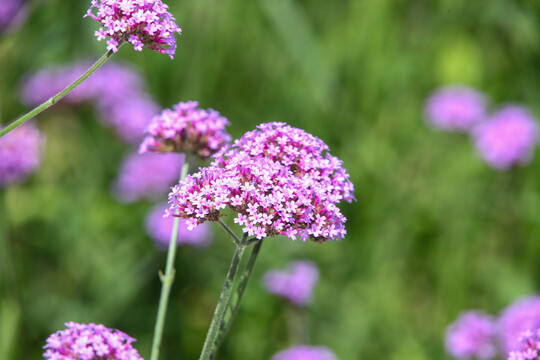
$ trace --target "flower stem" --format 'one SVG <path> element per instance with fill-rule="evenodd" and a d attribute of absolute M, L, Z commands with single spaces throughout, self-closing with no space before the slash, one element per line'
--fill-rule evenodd
<path fill-rule="evenodd" d="M 162 285 L 158 309 L 154 331 L 154 335 L 151 354 L 151 360 L 157 360 L 159 356 L 159 349 L 161 344 L 169 296 L 174 279 L 175 273 L 174 265 L 178 235 L 178 232 L 180 217 L 175 217 L 168 250 L 165 274 L 160 271 L 160 278 Z M 180 181 L 184 179 L 188 171 L 189 165 L 189 155 L 186 154 L 182 168 L 180 177 Z"/>
<path fill-rule="evenodd" d="M 247 233 L 242 236 L 242 244 L 236 245 L 236 249 L 232 259 L 230 267 L 224 284 L 210 325 L 199 360 L 208 360 L 211 358 L 214 346 L 216 342 L 222 322 L 230 300 L 232 289 L 243 254 L 246 246 L 243 243 L 247 237 Z"/>
<path fill-rule="evenodd" d="M 105 54 L 97 61 L 82 75 L 72 83 L 63 90 L 32 110 L 15 121 L 4 128 L 0 130 L 0 138 L 15 128 L 29 120 L 56 103 L 86 79 L 94 72 L 106 62 L 114 53 L 111 49 Z"/>
<path fill-rule="evenodd" d="M 239 283 L 228 308 L 230 315 L 226 320 L 225 317 L 220 325 L 219 333 L 213 348 L 210 359 L 214 359 L 218 350 L 227 334 L 238 312 L 243 295 L 253 272 L 254 266 L 260 250 L 263 240 L 258 240 L 252 250 L 249 258 L 244 268 L 239 280 Z"/>

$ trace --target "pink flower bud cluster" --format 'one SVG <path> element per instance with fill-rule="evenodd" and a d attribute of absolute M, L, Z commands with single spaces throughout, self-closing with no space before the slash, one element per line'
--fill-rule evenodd
<path fill-rule="evenodd" d="M 540 359 L 540 329 L 535 329 L 533 330 L 527 330 L 521 334 L 519 339 L 520 345 L 520 349 L 516 350 L 510 352 L 507 359 L 510 360 L 536 360 Z"/>
<path fill-rule="evenodd" d="M 308 304 L 311 299 L 313 290 L 319 278 L 319 272 L 317 266 L 313 263 L 309 261 L 294 261 L 289 264 L 288 269 L 284 271 L 278 270 L 272 270 L 267 272 L 264 276 L 263 281 L 264 285 L 268 292 L 284 298 L 288 300 L 292 303 L 298 306 L 304 306 Z"/>
<path fill-rule="evenodd" d="M 47 339 L 47 343 L 44 347 L 46 350 L 43 356 L 49 360 L 109 360 L 144 360 L 131 345 L 135 340 L 119 330 L 106 328 L 105 326 L 93 324 L 80 324 L 73 322 L 69 322 L 65 324 L 68 329 L 59 331 L 53 334 Z"/>
<path fill-rule="evenodd" d="M 34 124 L 30 123 L 26 123 L 16 128 L 4 136 L 0 138 L 0 188 L 23 180 L 28 176 L 39 166 L 41 158 L 41 152 L 44 142 L 44 137 Z"/>
<path fill-rule="evenodd" d="M 243 232 L 258 239 L 283 234 L 295 239 L 299 235 L 304 241 L 308 238 L 319 242 L 344 238 L 346 232 L 344 224 L 346 220 L 336 205 L 342 200 L 353 201 L 353 185 L 348 179 L 349 175 L 342 166 L 342 161 L 329 154 L 327 145 L 321 140 L 302 130 L 291 127 L 284 123 L 269 123 L 260 125 L 257 130 L 247 133 L 240 139 L 235 142 L 233 148 L 228 151 L 222 150 L 211 165 L 192 175 L 188 175 L 179 185 L 175 186 L 169 195 L 170 213 L 186 218 L 189 225 L 193 227 L 206 221 L 216 221 L 222 215 L 220 211 L 228 207 L 238 214 L 233 221 L 243 227 Z"/>
<path fill-rule="evenodd" d="M 297 345 L 288 348 L 272 356 L 271 360 L 337 360 L 336 356 L 331 350 L 324 346 Z"/>
<path fill-rule="evenodd" d="M 93 102 L 100 118 L 105 125 L 113 127 L 120 138 L 131 144 L 139 143 L 143 136 L 144 130 L 152 117 L 159 111 L 159 107 L 146 92 L 144 82 L 140 75 L 129 66 L 121 63 L 109 62 L 63 98 L 61 102 L 75 105 L 85 102 Z M 29 75 L 24 79 L 21 93 L 22 101 L 29 106 L 37 106 L 59 92 L 83 73 L 91 66 L 91 62 L 79 62 L 70 65 L 46 68 Z"/>
<path fill-rule="evenodd" d="M 193 153 L 205 160 L 217 152 L 231 141 L 230 135 L 226 132 L 225 126 L 230 124 L 225 117 L 220 116 L 218 112 L 210 109 L 206 110 L 197 108 L 199 102 L 193 101 L 181 102 L 174 106 L 174 110 L 166 109 L 159 115 L 154 116 L 150 122 L 146 130 L 147 135 L 144 139 L 138 152 L 143 153 L 148 151 L 153 152 L 169 152 L 171 151 Z"/>
<path fill-rule="evenodd" d="M 481 311 L 469 311 L 460 315 L 458 319 L 447 328 L 445 342 L 447 352 L 456 358 L 464 360 L 474 358 L 483 360 L 492 359 L 496 354 L 497 350 L 495 345 L 496 335 L 496 323 L 494 318 Z"/>
<path fill-rule="evenodd" d="M 107 42 L 107 50 L 117 52 L 121 42 L 130 42 L 136 51 L 142 51 L 144 46 L 162 53 L 167 53 L 172 59 L 176 49 L 176 42 L 175 33 L 181 34 L 181 30 L 175 22 L 175 18 L 168 12 L 168 6 L 160 0 L 92 0 L 91 6 L 86 15 L 101 23 L 104 26 L 94 33 L 99 41 L 109 38 Z M 96 14 L 92 11 L 97 10 Z"/>

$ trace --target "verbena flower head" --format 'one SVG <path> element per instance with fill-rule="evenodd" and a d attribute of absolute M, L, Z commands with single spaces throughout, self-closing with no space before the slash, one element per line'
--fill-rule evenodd
<path fill-rule="evenodd" d="M 4 136 L 0 138 L 0 187 L 4 187 L 10 184 L 20 182 L 27 178 L 39 166 L 41 158 L 41 150 L 44 143 L 44 137 L 33 123 L 27 123 L 16 128 Z"/>
<path fill-rule="evenodd" d="M 536 120 L 527 108 L 519 106 L 511 105 L 503 108 L 492 116 L 492 118 L 487 122 L 478 126 L 473 133 L 477 149 L 484 160 L 492 167 L 498 170 L 507 170 L 513 166 L 527 164 L 532 158 L 534 150 L 538 143 L 539 138 L 538 133 L 538 126 Z"/>
<path fill-rule="evenodd" d="M 336 355 L 328 348 L 324 346 L 297 345 L 296 345 L 295 345 L 276 354 L 272 356 L 271 360 L 337 360 Z"/>
<path fill-rule="evenodd" d="M 132 154 L 127 157 L 121 166 L 120 173 L 115 182 L 113 189 L 115 195 L 118 200 L 129 203 L 142 199 L 155 200 L 163 196 L 170 190 L 170 186 L 178 180 L 184 160 L 184 154 L 153 154 Z"/>
<path fill-rule="evenodd" d="M 165 211 L 168 207 L 166 203 L 162 203 L 153 207 L 146 219 L 145 224 L 147 232 L 155 242 L 157 247 L 161 250 L 166 250 L 169 245 L 174 219 L 173 217 L 165 217 Z M 206 224 L 202 224 L 194 229 L 188 231 L 188 226 L 184 219 L 180 219 L 177 240 L 177 244 L 190 245 L 196 247 L 204 247 L 209 245 L 212 240 L 212 233 L 210 227 Z"/>
<path fill-rule="evenodd" d="M 448 86 L 436 90 L 427 100 L 425 106 L 425 116 L 427 121 L 436 128 L 441 130 L 463 132 L 469 131 L 477 124 L 486 119 L 487 114 L 485 97 L 480 93 L 470 88 L 463 86 Z"/>
<path fill-rule="evenodd" d="M 302 130 L 294 128 L 283 123 L 259 124 L 258 129 L 247 133 L 240 139 L 235 141 L 232 149 L 220 152 L 210 166 L 203 168 L 197 173 L 186 177 L 169 195 L 170 213 L 186 218 L 192 227 L 207 221 L 216 221 L 221 215 L 220 210 L 228 207 L 238 214 L 233 221 L 243 227 L 243 232 L 258 239 L 283 234 L 295 239 L 298 234 L 304 241 L 308 238 L 319 242 L 344 238 L 346 231 L 344 225 L 346 220 L 336 205 L 342 200 L 350 201 L 354 200 L 352 183 L 348 179 L 349 175 L 342 166 L 342 161 L 329 154 L 327 145 L 321 140 Z"/>
<path fill-rule="evenodd" d="M 53 334 L 47 339 L 47 343 L 44 347 L 46 350 L 43 356 L 49 360 L 144 360 L 131 345 L 136 340 L 130 337 L 126 334 L 116 329 L 109 329 L 102 325 L 90 324 L 80 324 L 73 322 L 69 322 L 65 324 L 68 329 L 59 331 Z"/>
<path fill-rule="evenodd" d="M 520 337 L 520 348 L 516 350 L 510 352 L 508 356 L 508 360 L 536 360 L 540 359 L 540 329 L 536 329 L 532 331 L 528 330 L 522 333 Z"/>
<path fill-rule="evenodd" d="M 490 359 L 494 357 L 496 353 L 495 341 L 496 331 L 495 319 L 481 311 L 469 311 L 461 314 L 459 318 L 447 328 L 445 342 L 447 352 L 454 357 L 460 359 L 469 359 L 474 358 L 484 360 Z"/>
<path fill-rule="evenodd" d="M 284 298 L 298 306 L 305 306 L 311 300 L 313 289 L 317 282 L 319 277 L 319 272 L 317 266 L 313 263 L 309 261 L 296 261 L 291 263 L 286 271 L 275 270 L 269 271 L 265 274 L 263 279 L 264 285 L 268 292 Z"/>
<path fill-rule="evenodd" d="M 166 109 L 159 115 L 153 117 L 146 130 L 147 135 L 144 139 L 140 147 L 140 152 L 168 152 L 172 151 L 192 153 L 196 154 L 203 159 L 207 159 L 229 143 L 231 139 L 230 135 L 226 132 L 225 126 L 230 124 L 225 117 L 220 116 L 218 112 L 210 109 L 206 110 L 197 108 L 199 102 L 193 101 L 181 102 L 174 106 L 174 110 Z"/>
<path fill-rule="evenodd" d="M 172 59 L 176 49 L 176 42 L 175 33 L 181 34 L 181 29 L 175 24 L 175 18 L 168 12 L 168 6 L 160 0 L 92 0 L 91 6 L 86 15 L 101 23 L 104 26 L 94 33 L 99 41 L 109 38 L 107 42 L 107 50 L 118 51 L 118 47 L 121 42 L 130 42 L 136 51 L 142 51 L 144 46 L 162 53 L 167 53 Z"/>
<path fill-rule="evenodd" d="M 511 351 L 520 349 L 520 337 L 523 332 L 527 330 L 540 328 L 540 296 L 532 296 L 519 299 L 507 307 L 500 316 L 497 324 L 499 335 L 499 340 L 503 352 L 508 353 Z"/>

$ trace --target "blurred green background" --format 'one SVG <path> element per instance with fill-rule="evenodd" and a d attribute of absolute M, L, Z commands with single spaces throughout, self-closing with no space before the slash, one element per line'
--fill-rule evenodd
<path fill-rule="evenodd" d="M 136 65 L 149 84 L 148 91 L 164 108 L 183 100 L 198 100 L 203 108 L 215 108 L 232 122 L 229 130 L 235 139 L 261 122 L 284 121 L 322 138 L 348 169 L 356 188 L 357 203 L 341 205 L 347 220 L 348 237 L 340 243 L 314 244 L 279 237 L 266 240 L 239 314 L 218 358 L 265 360 L 294 341 L 287 332 L 288 306 L 262 289 L 260 277 L 267 270 L 297 259 L 310 259 L 318 264 L 322 274 L 311 305 L 306 308 L 311 343 L 329 346 L 341 359 L 384 359 L 415 360 L 448 358 L 443 347 L 444 328 L 463 310 L 479 307 L 494 314 L 518 297 L 538 291 L 540 278 L 540 160 L 537 156 L 528 167 L 504 173 L 493 171 L 478 158 L 467 136 L 429 130 L 422 117 L 423 102 L 431 90 L 445 84 L 464 83 L 488 93 L 494 104 L 519 101 L 540 115 L 540 4 L 535 0 L 350 0 L 327 1 L 313 0 L 167 0 L 183 31 L 175 59 L 147 50 L 139 54 L 126 45 L 115 57 Z M 0 287 L 0 359 L 40 359 L 46 337 L 69 321 L 101 323 L 124 331 L 137 339 L 136 348 L 148 359 L 160 287 L 157 271 L 165 265 L 165 254 L 157 251 L 141 224 L 151 203 L 120 204 L 110 195 L 110 187 L 128 147 L 97 121 L 90 107 L 59 107 L 46 111 L 37 121 L 47 138 L 42 166 L 30 181 L 4 190 L 0 210 L 3 269 Z M 34 7 L 25 24 L 15 33 L 0 35 L 0 115 L 4 124 L 26 111 L 19 98 L 19 80 L 25 73 L 45 67 L 101 56 L 106 47 L 92 36 L 99 24 L 83 17 L 91 1 L 44 0 L 30 3 Z M 217 226 L 215 240 L 207 250 L 180 247 L 176 264 L 177 272 L 165 330 L 162 359 L 197 359 L 234 248 Z"/>

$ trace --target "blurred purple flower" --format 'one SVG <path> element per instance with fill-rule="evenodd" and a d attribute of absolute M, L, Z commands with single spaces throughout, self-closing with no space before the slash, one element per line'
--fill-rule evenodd
<path fill-rule="evenodd" d="M 197 174 L 189 175 L 176 186 L 169 195 L 170 212 L 187 219 L 189 226 L 193 227 L 206 221 L 216 221 L 220 216 L 220 210 L 228 207 L 238 214 L 233 221 L 243 227 L 242 231 L 259 239 L 283 234 L 295 239 L 299 234 L 304 242 L 308 238 L 320 242 L 344 238 L 346 232 L 344 224 L 346 220 L 336 205 L 343 200 L 350 201 L 354 200 L 353 185 L 348 179 L 349 175 L 342 166 L 342 161 L 328 153 L 328 146 L 321 140 L 302 130 L 291 127 L 284 123 L 269 123 L 259 125 L 257 129 L 247 133 L 240 139 L 235 142 L 232 149 L 220 152 L 210 166 L 203 168 Z"/>
<path fill-rule="evenodd" d="M 528 330 L 522 333 L 520 337 L 520 348 L 510 352 L 507 359 L 510 360 L 536 360 L 540 359 L 540 329 L 536 329 L 534 330 Z"/>
<path fill-rule="evenodd" d="M 140 199 L 156 200 L 165 195 L 170 189 L 171 185 L 178 181 L 184 160 L 184 155 L 175 153 L 161 154 L 139 154 L 133 153 L 126 158 L 121 166 L 120 173 L 115 182 L 113 189 L 114 194 L 119 201 L 128 203 L 136 201 Z"/>
<path fill-rule="evenodd" d="M 174 221 L 174 217 L 170 216 L 165 217 L 165 212 L 168 207 L 167 203 L 160 203 L 153 207 L 146 219 L 145 224 L 147 232 L 155 242 L 157 247 L 161 250 L 167 250 L 169 244 Z M 212 232 L 208 224 L 203 224 L 190 231 L 184 219 L 180 219 L 178 232 L 177 243 L 180 244 L 190 245 L 196 247 L 205 247 L 209 245 L 212 240 Z"/>
<path fill-rule="evenodd" d="M 27 123 L 16 128 L 4 136 L 0 138 L 0 187 L 6 186 L 12 183 L 21 182 L 33 172 L 39 166 L 41 157 L 41 150 L 45 141 L 44 137 L 33 123 Z"/>
<path fill-rule="evenodd" d="M 495 341 L 496 331 L 495 319 L 481 311 L 469 311 L 460 315 L 456 321 L 448 326 L 446 333 L 445 343 L 447 352 L 454 357 L 460 359 L 469 359 L 474 358 L 483 360 L 492 359 L 496 353 Z"/>
<path fill-rule="evenodd" d="M 130 42 L 136 51 L 142 51 L 144 46 L 162 53 L 167 53 L 172 59 L 176 49 L 176 42 L 175 33 L 181 34 L 181 29 L 175 24 L 175 19 L 168 11 L 168 6 L 160 0 L 92 0 L 91 6 L 86 15 L 99 22 L 104 26 L 94 33 L 99 42 L 109 37 L 107 50 L 118 51 L 118 45 L 122 42 Z M 94 8 L 97 10 L 95 15 L 93 12 Z"/>
<path fill-rule="evenodd" d="M 144 360 L 131 345 L 135 340 L 119 330 L 106 328 L 105 326 L 93 324 L 80 324 L 72 322 L 65 323 L 67 329 L 59 331 L 53 334 L 47 339 L 47 343 L 44 347 L 46 350 L 43 355 L 45 359 L 52 360 L 95 360 L 99 359 L 132 360 Z"/>
<path fill-rule="evenodd" d="M 11 30 L 22 22 L 26 16 L 26 12 L 24 8 L 22 0 L 0 0 L 0 32 L 3 32 L 5 30 Z"/>
<path fill-rule="evenodd" d="M 288 348 L 279 352 L 272 356 L 271 360 L 337 360 L 336 355 L 328 348 L 324 346 L 297 345 L 296 345 Z"/>
<path fill-rule="evenodd" d="M 480 93 L 470 88 L 463 86 L 447 86 L 439 89 L 432 93 L 426 102 L 425 107 L 425 116 L 428 122 L 436 128 L 441 130 L 463 132 L 468 132 L 476 125 L 483 121 L 487 118 L 486 101 L 485 97 Z"/>
<path fill-rule="evenodd" d="M 193 101 L 181 102 L 174 106 L 174 110 L 166 109 L 159 115 L 154 116 L 146 129 L 147 135 L 141 144 L 139 152 L 143 153 L 148 151 L 153 152 L 168 152 L 172 151 L 192 153 L 196 154 L 204 160 L 208 158 L 217 152 L 231 141 L 230 135 L 226 132 L 225 126 L 230 124 L 225 117 L 220 116 L 218 112 L 214 110 L 206 110 L 197 108 L 199 102 Z"/>
<path fill-rule="evenodd" d="M 540 328 L 540 296 L 532 296 L 519 299 L 507 307 L 500 316 L 497 324 L 499 335 L 499 340 L 502 352 L 506 354 L 512 351 L 520 349 L 520 337 L 523 332 L 527 330 Z"/>
<path fill-rule="evenodd" d="M 536 120 L 526 107 L 510 105 L 503 108 L 493 115 L 489 121 L 480 125 L 474 129 L 473 134 L 477 148 L 481 156 L 489 165 L 498 170 L 507 170 L 513 166 L 526 164 L 532 160 L 534 149 L 538 143 L 538 126 Z"/>
<path fill-rule="evenodd" d="M 319 272 L 317 266 L 313 263 L 309 261 L 295 261 L 290 263 L 286 271 L 275 270 L 269 271 L 264 275 L 263 281 L 264 285 L 268 292 L 286 299 L 298 306 L 305 306 L 311 299 L 313 290 L 319 278 Z"/>

